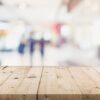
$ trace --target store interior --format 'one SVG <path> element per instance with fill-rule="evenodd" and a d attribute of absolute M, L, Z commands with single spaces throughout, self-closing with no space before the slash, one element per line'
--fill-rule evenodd
<path fill-rule="evenodd" d="M 60 66 L 58 65 L 65 66 L 100 66 L 100 1 L 98 0 L 9 0 L 0 0 L 0 65 L 3 66 Z M 33 46 L 34 50 L 31 53 L 30 48 L 30 38 L 34 40 Z M 24 44 L 24 48 L 23 45 L 21 51 L 20 50 L 21 43 Z"/>

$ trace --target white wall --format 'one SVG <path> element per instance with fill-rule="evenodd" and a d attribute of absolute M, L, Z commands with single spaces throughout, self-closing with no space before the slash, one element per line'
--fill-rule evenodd
<path fill-rule="evenodd" d="M 91 48 L 93 46 L 100 45 L 100 38 L 99 40 L 100 34 L 100 17 L 99 19 L 100 15 L 100 9 L 99 4 L 100 6 L 100 0 L 83 0 L 70 14 L 69 17 L 70 15 L 70 19 L 69 23 L 73 26 L 73 31 L 74 39 L 77 44 L 81 45 L 81 47 L 86 48 Z"/>

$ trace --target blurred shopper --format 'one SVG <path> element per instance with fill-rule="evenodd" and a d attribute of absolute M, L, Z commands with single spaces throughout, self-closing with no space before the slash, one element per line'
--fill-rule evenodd
<path fill-rule="evenodd" d="M 29 41 L 29 46 L 30 58 L 30 62 L 31 66 L 34 64 L 32 64 L 34 49 L 35 51 L 35 43 L 34 36 L 34 32 L 31 32 L 29 38 L 28 43 Z"/>
<path fill-rule="evenodd" d="M 18 51 L 20 55 L 20 63 L 23 64 L 24 64 L 24 56 L 26 44 L 26 42 L 27 44 L 26 39 L 24 35 L 22 35 L 18 48 Z"/>
<path fill-rule="evenodd" d="M 40 50 L 42 61 L 44 59 L 45 47 L 45 41 L 43 37 L 42 37 L 40 41 Z"/>
<path fill-rule="evenodd" d="M 18 49 L 19 54 L 22 56 L 24 55 L 26 43 L 26 39 L 24 35 L 21 37 L 21 38 Z"/>

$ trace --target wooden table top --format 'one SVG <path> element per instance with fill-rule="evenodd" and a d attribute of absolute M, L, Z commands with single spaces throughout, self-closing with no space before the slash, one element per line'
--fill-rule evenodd
<path fill-rule="evenodd" d="M 32 67 L 34 68 L 28 67 L 0 67 L 0 100 L 100 100 L 100 68 L 98 67 Z"/>

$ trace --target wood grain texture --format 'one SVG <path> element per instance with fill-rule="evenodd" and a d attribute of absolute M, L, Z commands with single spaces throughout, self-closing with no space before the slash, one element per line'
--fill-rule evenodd
<path fill-rule="evenodd" d="M 34 68 L 28 67 L 10 67 L 4 66 L 6 67 L 0 67 L 0 100 L 100 100 L 100 68 L 98 67 L 32 67 Z"/>
<path fill-rule="evenodd" d="M 76 83 L 80 89 L 80 90 L 82 93 L 82 100 L 100 100 L 100 90 L 98 86 L 95 82 L 96 81 L 93 81 L 97 79 L 96 77 L 99 75 L 95 76 L 95 78 L 94 80 L 94 76 L 92 76 L 97 74 L 94 72 L 92 66 L 91 68 L 87 67 L 89 68 L 79 67 L 77 68 L 69 68 L 70 71 L 73 77 L 76 82 Z"/>
<path fill-rule="evenodd" d="M 0 100 L 36 100 L 36 99 L 38 88 L 39 83 L 41 74 L 42 68 L 38 68 L 22 67 L 18 67 L 14 68 L 9 68 L 11 73 L 5 73 L 5 74 L 8 78 L 7 77 L 5 81 L 0 87 Z M 14 69 L 13 70 L 13 71 L 10 70 Z"/>
<path fill-rule="evenodd" d="M 37 100 L 82 100 L 81 97 L 81 93 L 79 89 L 75 83 L 75 82 L 71 76 L 68 70 L 66 69 L 68 68 L 58 68 L 54 67 L 56 68 L 44 68 L 43 74 L 41 80 L 41 84 L 40 84 L 38 97 L 39 99 Z"/>

